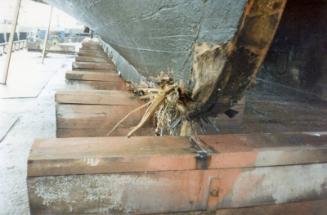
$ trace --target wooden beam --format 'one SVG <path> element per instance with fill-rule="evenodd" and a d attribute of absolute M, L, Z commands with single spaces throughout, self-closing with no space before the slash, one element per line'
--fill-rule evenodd
<path fill-rule="evenodd" d="M 90 69 L 97 70 L 95 69 L 106 70 L 110 70 L 115 69 L 115 65 L 114 65 L 110 63 L 103 63 L 87 62 L 73 62 L 72 64 L 72 68 L 75 69 Z"/>
<path fill-rule="evenodd" d="M 143 104 L 135 98 L 132 94 L 126 91 L 103 90 L 58 90 L 55 95 L 55 102 L 63 104 L 78 104 L 101 105 L 105 105 L 126 106 L 137 106 Z"/>
<path fill-rule="evenodd" d="M 82 56 L 77 56 L 75 59 L 76 62 L 94 62 L 105 63 L 109 61 L 109 59 L 105 57 L 98 57 Z"/>
<path fill-rule="evenodd" d="M 327 178 L 326 149 L 327 134 L 322 133 L 316 134 L 291 133 L 293 134 L 263 134 L 200 136 L 201 150 L 198 143 L 191 142 L 185 137 L 134 137 L 130 138 L 120 137 L 72 138 L 45 140 L 35 141 L 28 162 L 28 187 L 31 212 L 42 210 L 49 213 L 99 213 L 100 211 L 126 213 L 167 213 L 188 211 L 215 210 L 222 208 L 234 208 L 286 203 L 297 201 L 320 199 L 327 195 L 327 191 L 324 187 Z M 200 151 L 208 153 L 206 158 Z M 68 210 L 73 207 L 73 211 Z"/>
<path fill-rule="evenodd" d="M 104 136 L 124 117 L 130 112 L 143 104 L 135 97 L 131 93 L 120 91 L 82 90 L 84 91 L 60 91 L 56 93 L 55 98 L 57 103 L 56 107 L 57 137 L 74 137 L 79 136 L 83 137 Z M 135 113 L 128 118 L 120 125 L 118 130 L 111 135 L 126 135 L 141 119 L 144 113 L 144 109 Z M 145 130 L 144 129 L 137 134 L 146 135 L 154 134 L 153 130 L 149 128 L 150 123 L 148 123 Z"/>
<path fill-rule="evenodd" d="M 81 50 L 78 52 L 78 56 L 84 56 L 99 57 L 103 57 L 107 55 L 101 50 L 102 51 L 94 50 Z"/>
<path fill-rule="evenodd" d="M 70 71 L 66 72 L 66 79 L 70 80 L 93 81 L 102 81 L 111 82 L 122 85 L 124 82 L 116 72 L 115 74 L 113 70 L 109 71 L 111 72 L 99 72 L 93 71 L 95 72 L 81 71 Z"/>
<path fill-rule="evenodd" d="M 77 174 L 94 174 L 128 172 L 198 170 L 197 151 L 189 141 L 187 137 L 174 137 L 170 136 L 158 137 L 148 137 L 106 137 L 57 139 L 39 140 L 34 143 L 29 159 L 30 163 L 28 173 L 29 176 L 64 175 Z M 255 134 L 233 135 L 217 135 L 199 136 L 210 153 L 210 160 L 206 169 L 242 168 L 305 164 L 327 162 L 327 157 L 325 156 L 327 152 L 327 135 L 323 135 L 319 137 L 306 134 L 300 134 L 293 133 L 289 134 Z M 86 165 L 84 161 L 85 157 L 98 159 L 98 163 L 96 167 Z M 147 160 L 151 161 L 151 165 L 147 165 Z M 295 139 L 300 140 L 293 143 Z"/>
<path fill-rule="evenodd" d="M 126 84 L 123 82 L 119 83 L 119 82 L 98 81 L 77 80 L 67 80 L 68 85 L 67 86 L 68 89 L 81 90 L 122 90 L 126 90 L 127 88 Z"/>

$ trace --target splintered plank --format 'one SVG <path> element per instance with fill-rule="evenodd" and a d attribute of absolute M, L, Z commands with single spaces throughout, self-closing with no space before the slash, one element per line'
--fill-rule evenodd
<path fill-rule="evenodd" d="M 123 81 L 117 73 L 109 72 L 101 72 L 93 71 L 95 72 L 81 71 L 67 71 L 65 77 L 66 75 L 66 79 L 70 80 L 93 81 L 103 81 L 112 82 L 123 83 Z"/>
<path fill-rule="evenodd" d="M 110 62 L 108 61 L 110 60 L 105 57 L 98 57 L 82 56 L 77 56 L 75 59 L 76 62 L 98 62 L 103 63 Z"/>
<path fill-rule="evenodd" d="M 72 64 L 72 68 L 75 69 L 97 69 L 106 70 L 115 69 L 115 66 L 111 63 L 104 63 L 88 62 L 73 62 Z"/>
<path fill-rule="evenodd" d="M 203 143 L 203 148 L 211 153 L 206 157 L 198 157 L 196 146 L 185 137 L 108 137 L 86 138 L 71 138 L 40 140 L 34 142 L 28 161 L 28 176 L 27 183 L 31 212 L 39 212 L 57 214 L 98 214 L 102 212 L 123 214 L 128 213 L 146 214 L 225 209 L 230 208 L 250 207 L 299 201 L 320 199 L 327 195 L 325 187 L 327 175 L 326 152 L 326 134 L 318 135 L 294 133 L 292 134 L 276 134 L 220 135 L 208 137 L 198 136 Z M 128 198 L 121 197 L 128 193 Z"/>

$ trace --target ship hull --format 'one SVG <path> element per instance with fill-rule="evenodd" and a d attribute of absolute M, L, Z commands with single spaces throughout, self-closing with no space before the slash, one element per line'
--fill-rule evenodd
<path fill-rule="evenodd" d="M 182 86 L 183 90 L 190 97 L 188 107 L 188 118 L 195 118 L 201 115 L 214 115 L 224 112 L 234 105 L 242 96 L 243 92 L 253 84 L 257 72 L 266 54 L 275 33 L 285 5 L 287 0 L 241 0 L 237 1 L 231 0 L 179 0 L 175 1 L 161 0 L 128 0 L 86 1 L 72 0 L 68 1 L 60 0 L 47 0 L 47 2 L 66 11 L 90 27 L 97 33 L 113 52 L 117 61 L 123 61 L 125 65 L 116 67 L 123 73 L 129 73 L 123 76 L 127 81 L 138 82 L 142 80 L 147 81 L 163 72 L 172 77 L 174 81 Z"/>

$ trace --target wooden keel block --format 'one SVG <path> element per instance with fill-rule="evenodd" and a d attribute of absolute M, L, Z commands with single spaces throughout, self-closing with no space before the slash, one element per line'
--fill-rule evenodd
<path fill-rule="evenodd" d="M 111 91 L 91 90 L 87 91 L 60 91 L 55 94 L 56 104 L 57 137 L 75 137 L 80 136 L 85 137 L 104 136 L 124 117 L 130 112 L 143 104 L 132 95 L 130 93 L 122 91 Z M 121 135 L 125 136 L 141 119 L 145 110 L 140 110 L 133 114 L 124 121 L 112 135 Z M 136 134 L 143 135 L 153 135 L 154 133 L 152 129 L 150 129 L 150 122 L 144 126 L 149 129 L 142 129 Z"/>
<path fill-rule="evenodd" d="M 119 82 L 103 81 L 94 81 L 78 80 L 74 80 L 70 79 L 72 80 L 66 80 L 67 85 L 67 89 L 74 90 L 127 90 L 127 86 L 126 85 L 123 81 Z"/>
<path fill-rule="evenodd" d="M 126 84 L 119 76 L 114 70 L 75 70 L 71 71 L 67 71 L 65 75 L 66 76 L 67 84 L 67 88 L 70 89 L 79 89 L 83 90 L 87 89 L 100 90 L 127 90 L 127 86 Z"/>
<path fill-rule="evenodd" d="M 211 210 L 260 206 L 320 199 L 326 197 L 327 170 L 326 143 L 327 133 L 312 134 L 308 133 L 290 133 L 286 134 L 262 134 L 199 136 L 203 148 L 208 154 L 200 157 L 197 151 L 197 144 L 191 143 L 187 137 L 131 137 L 64 138 L 60 139 L 38 140 L 33 145 L 28 161 L 28 176 L 27 180 L 29 201 L 32 214 L 36 213 L 53 214 L 86 214 L 113 213 L 121 214 L 130 213 L 145 214 Z"/>
<path fill-rule="evenodd" d="M 84 56 L 99 57 L 104 57 L 107 55 L 101 50 L 81 50 L 78 52 L 78 56 Z"/>
<path fill-rule="evenodd" d="M 93 69 L 75 69 L 71 70 L 67 70 L 67 72 L 76 72 L 74 71 L 79 72 L 96 72 L 111 73 L 117 73 L 116 70 L 117 69 L 95 69 L 97 70 Z"/>
<path fill-rule="evenodd" d="M 90 45 L 84 44 L 82 44 L 82 47 L 78 50 L 102 50 L 102 47 L 98 44 L 93 44 L 95 45 L 89 44 Z"/>
<path fill-rule="evenodd" d="M 101 72 L 93 71 L 95 72 L 73 71 L 68 71 L 65 76 L 67 80 L 71 80 L 92 81 L 97 81 L 116 82 L 120 84 L 121 84 L 125 83 L 123 81 L 117 73 L 114 73 L 114 71 L 110 72 Z"/>
<path fill-rule="evenodd" d="M 142 104 L 139 100 L 130 93 L 126 91 L 104 90 L 58 90 L 55 95 L 55 102 L 63 104 L 77 104 L 100 105 L 107 105 L 128 106 L 138 106 Z"/>
<path fill-rule="evenodd" d="M 78 56 L 75 58 L 75 62 L 92 62 L 105 63 L 109 62 L 109 59 L 108 59 L 104 57 L 98 57 L 82 56 Z"/>
<path fill-rule="evenodd" d="M 97 70 L 95 69 L 106 70 L 110 70 L 115 69 L 115 66 L 113 64 L 109 63 L 103 63 L 87 62 L 73 62 L 72 67 L 74 69 L 90 69 Z"/>

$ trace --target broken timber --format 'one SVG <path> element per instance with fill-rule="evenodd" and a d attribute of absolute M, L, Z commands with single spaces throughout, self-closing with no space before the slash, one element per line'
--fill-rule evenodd
<path fill-rule="evenodd" d="M 327 137 L 326 133 L 288 133 L 284 134 L 261 134 L 202 136 L 191 141 L 185 137 L 133 137 L 129 139 L 124 137 L 71 138 L 61 139 L 39 140 L 34 143 L 28 161 L 28 189 L 31 214 L 75 214 L 124 213 L 141 214 L 168 213 L 190 211 L 217 210 L 223 208 L 236 208 L 278 204 L 320 199 L 327 197 L 327 156 Z"/>

